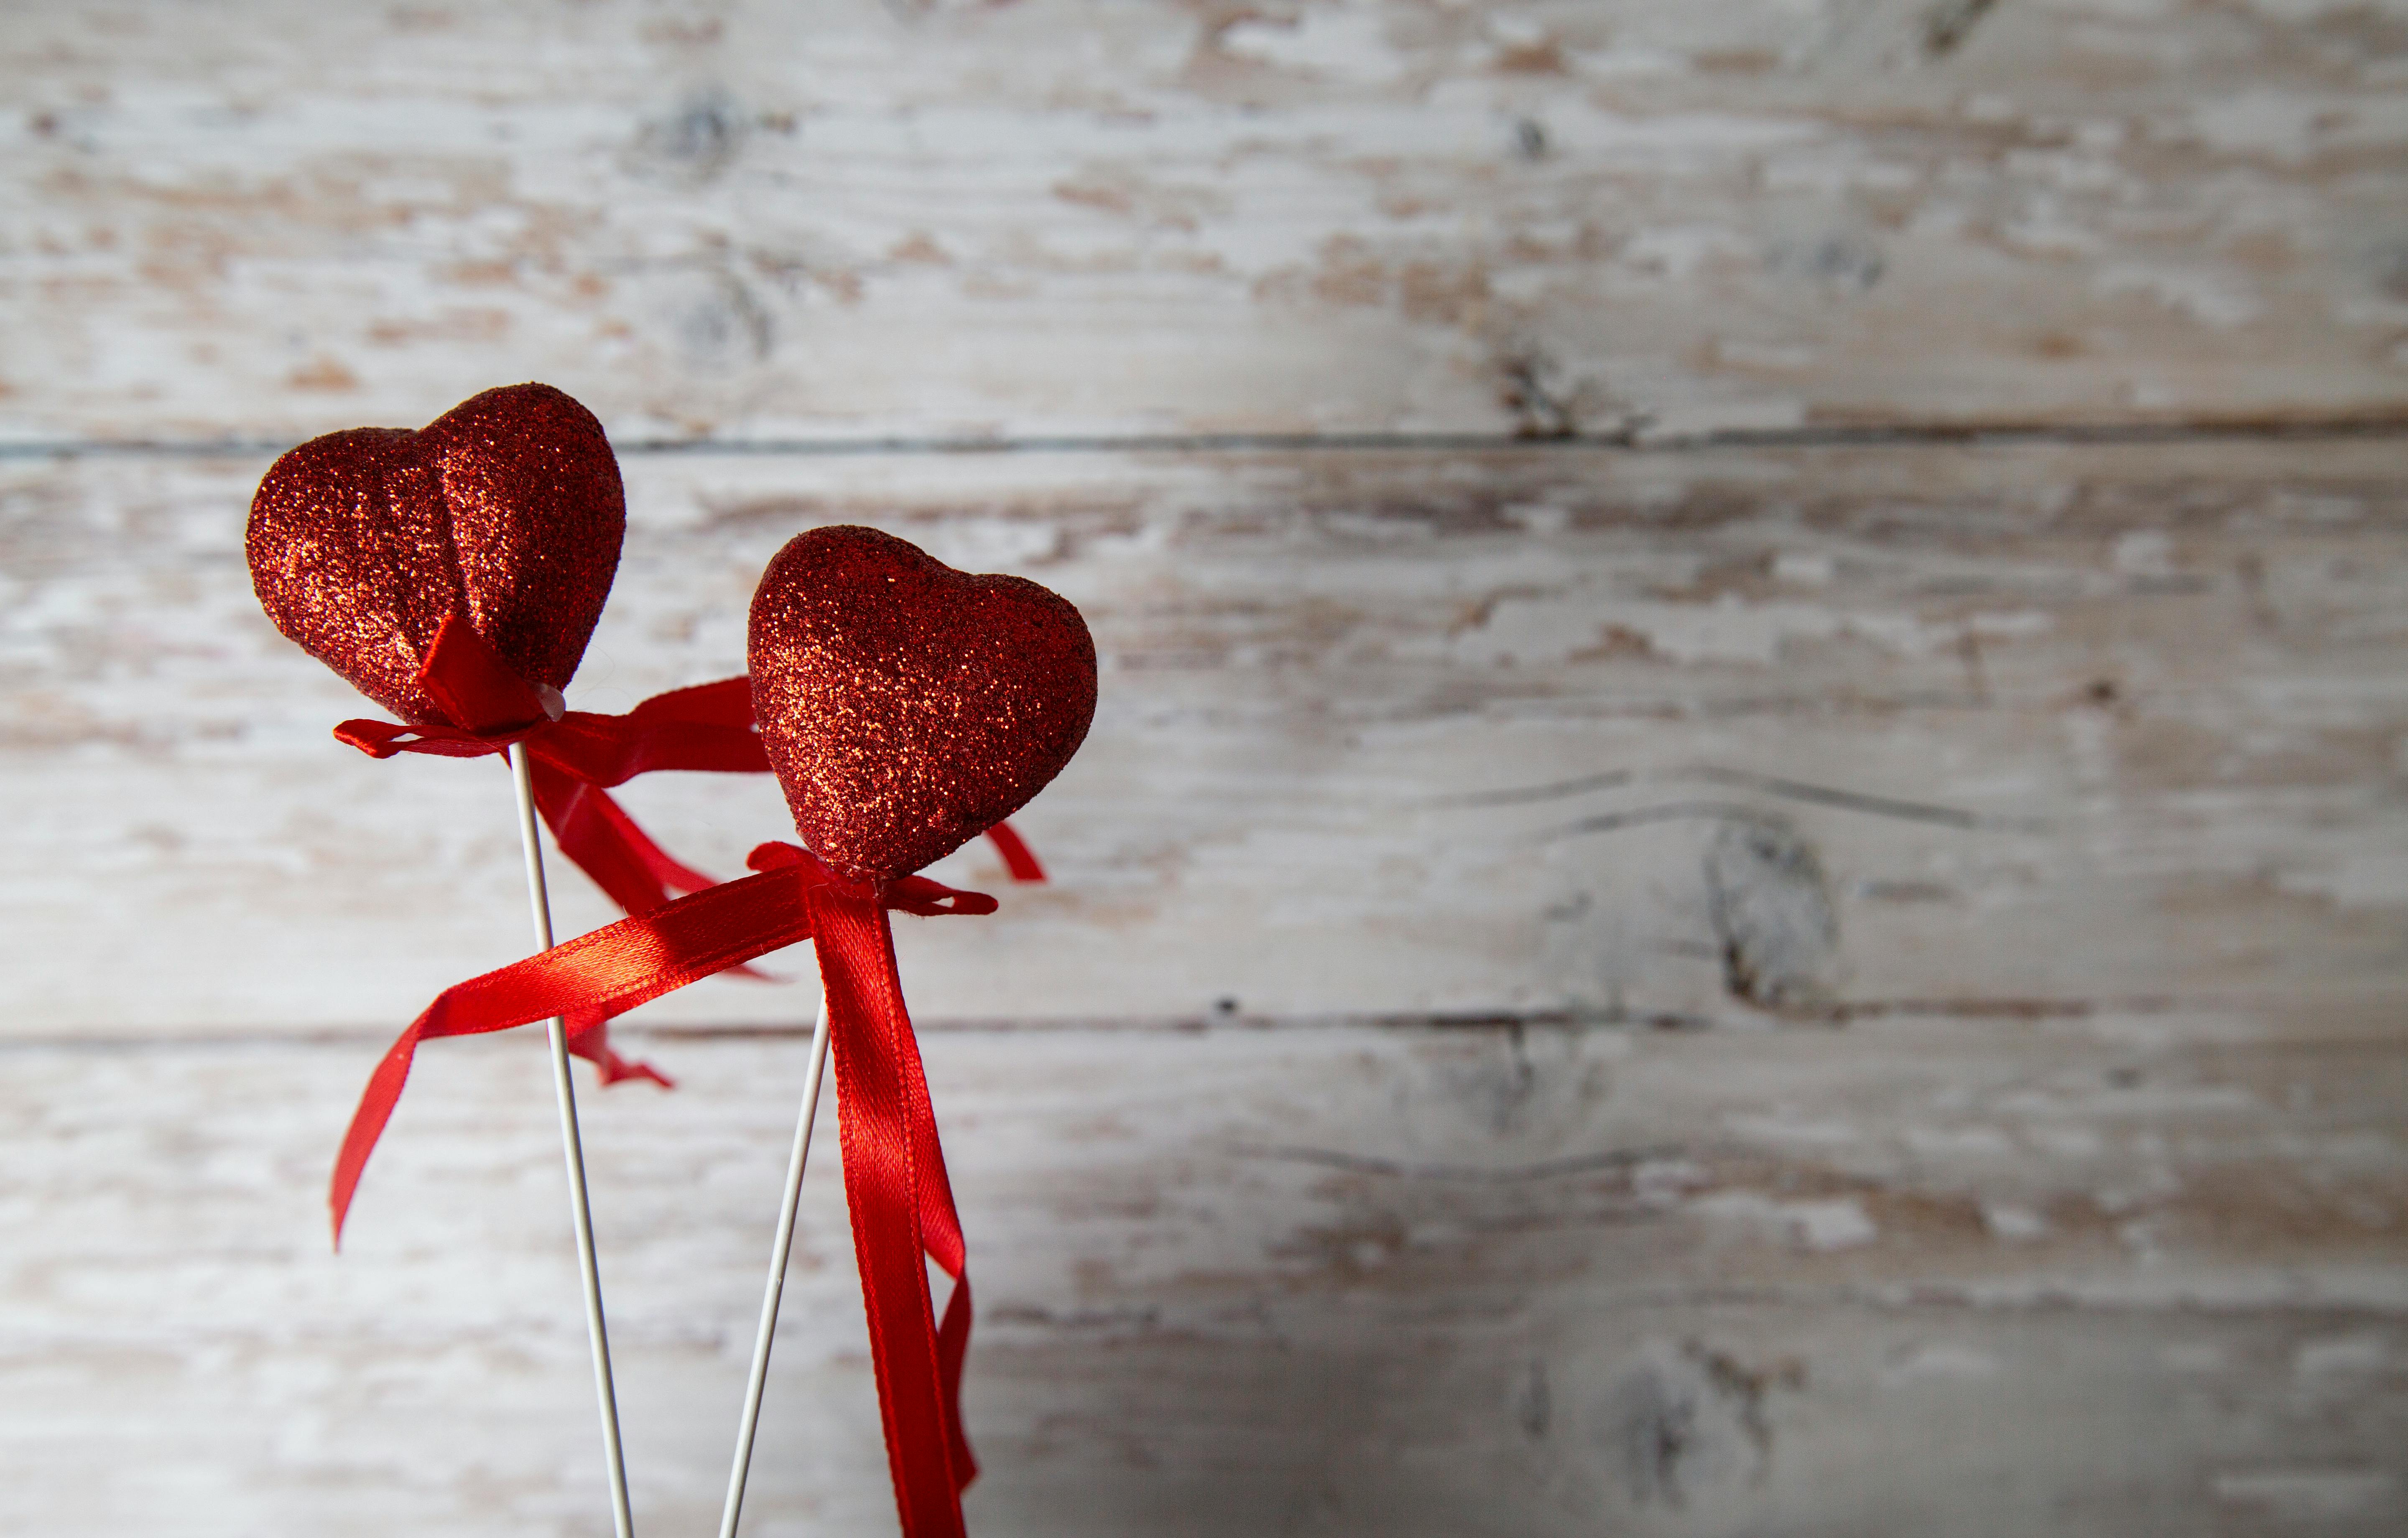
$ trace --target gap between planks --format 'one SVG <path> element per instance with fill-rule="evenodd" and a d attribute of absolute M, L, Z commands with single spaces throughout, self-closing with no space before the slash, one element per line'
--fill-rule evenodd
<path fill-rule="evenodd" d="M 1983 998 L 1843 1001 L 1797 1016 L 1760 1011 L 1723 1018 L 1681 1013 L 1586 1010 L 1486 1011 L 1263 1016 L 1237 1012 L 1156 1017 L 1030 1018 L 939 1018 L 913 1021 L 920 1034 L 1129 1034 L 1192 1035 L 1213 1032 L 1414 1031 L 1446 1032 L 1575 1030 L 1680 1032 L 1739 1029 L 1760 1031 L 1835 1030 L 1854 1020 L 1915 1018 L 2017 1023 L 2093 1018 L 2103 1015 L 2147 1015 L 2247 1010 L 2265 1001 L 2138 995 L 2105 999 Z M 325 1026 L 247 1031 L 65 1032 L 0 1036 L 0 1052 L 73 1051 L 100 1053 L 147 1050 L 342 1046 L 390 1041 L 392 1031 L 382 1027 Z M 795 1021 L 647 1024 L 613 1021 L 631 1040 L 695 1041 L 810 1038 L 810 1026 Z"/>
<path fill-rule="evenodd" d="M 2251 418 L 2086 423 L 1981 421 L 1723 430 L 1701 434 L 1654 435 L 1640 428 L 1602 433 L 1273 433 L 1072 434 L 1020 436 L 913 435 L 787 439 L 630 439 L 613 444 L 621 457 L 686 453 L 807 457 L 857 457 L 896 454 L 959 455 L 1283 452 L 1311 451 L 1492 452 L 1551 448 L 1672 455 L 1727 449 L 1844 447 L 1951 447 L 2025 443 L 2080 445 L 2408 439 L 2408 416 L 2385 415 L 2324 419 Z M 0 459 L 96 457 L 216 457 L 280 454 L 295 445 L 289 439 L 128 440 L 89 439 L 0 442 Z"/>

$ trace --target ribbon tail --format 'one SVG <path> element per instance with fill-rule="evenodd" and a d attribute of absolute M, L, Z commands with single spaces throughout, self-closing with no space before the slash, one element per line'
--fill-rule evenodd
<path fill-rule="evenodd" d="M 978 1468 L 967 1439 L 958 1400 L 972 1318 L 971 1294 L 966 1268 L 966 1246 L 915 1035 L 905 1022 L 900 1065 L 908 1097 L 909 1125 L 918 1178 L 920 1237 L 926 1255 L 954 1283 L 937 1337 L 941 1399 L 957 1492 L 975 1479 Z M 891 916 L 881 913 L 881 937 L 889 974 L 898 974 L 893 949 Z"/>
<path fill-rule="evenodd" d="M 696 891 L 714 884 L 709 877 L 686 868 L 666 855 L 607 792 L 538 760 L 530 766 L 537 804 L 564 855 L 584 871 L 610 899 L 630 915 L 650 912 L 671 900 L 673 885 L 680 891 Z"/>
<path fill-rule="evenodd" d="M 965 1488 L 978 1474 L 978 1466 L 968 1441 L 960 1407 L 960 1391 L 972 1318 L 971 1293 L 966 1274 L 954 1273 L 954 1286 L 938 1333 L 939 1363 L 942 1402 L 947 1411 L 948 1441 L 957 1489 Z"/>
<path fill-rule="evenodd" d="M 328 1198 L 337 1243 L 363 1170 L 400 1095 L 418 1043 L 440 1037 L 490 1032 L 551 1018 L 608 1018 L 701 978 L 810 936 L 812 908 L 801 899 L 804 868 L 773 869 L 708 889 L 643 916 L 631 918 L 448 989 L 405 1031 L 372 1075 L 337 1161 Z"/>
<path fill-rule="evenodd" d="M 530 770 L 538 807 L 564 855 L 576 864 L 624 911 L 636 916 L 656 910 L 678 895 L 696 893 L 720 883 L 669 856 L 603 788 L 584 782 L 537 756 Z M 747 964 L 728 969 L 740 975 L 766 982 L 776 979 Z"/>
<path fill-rule="evenodd" d="M 962 1251 L 918 1052 L 895 965 L 888 919 L 879 901 L 820 886 L 810 896 L 836 1058 L 844 1172 L 893 1480 L 904 1538 L 964 1538 L 960 1494 L 974 1473 L 958 1410 L 960 1363 L 968 1334 L 968 1292 L 958 1285 L 940 1333 L 928 1288 L 926 1259 L 934 1257 L 951 1275 L 962 1275 Z"/>
<path fill-rule="evenodd" d="M 564 1018 L 567 1047 L 570 1053 L 595 1064 L 599 1082 L 605 1088 L 634 1079 L 646 1079 L 665 1089 L 675 1089 L 675 1081 L 646 1061 L 627 1060 L 616 1052 L 609 1043 L 609 1023 L 615 1016 L 597 1010 L 588 1010 Z"/>
<path fill-rule="evenodd" d="M 329 1197 L 335 1247 L 338 1252 L 344 1218 L 366 1162 L 389 1121 L 407 1080 L 423 1031 L 423 1016 L 404 1032 L 375 1068 L 348 1128 L 334 1168 Z"/>
<path fill-rule="evenodd" d="M 987 829 L 985 834 L 1000 855 L 1011 878 L 1019 883 L 1043 883 L 1047 879 L 1044 868 L 1027 844 L 1007 821 L 999 821 Z"/>

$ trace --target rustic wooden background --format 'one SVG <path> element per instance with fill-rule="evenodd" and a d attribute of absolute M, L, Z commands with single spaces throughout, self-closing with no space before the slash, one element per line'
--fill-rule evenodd
<path fill-rule="evenodd" d="M 503 777 L 475 765 L 362 761 L 324 734 L 359 702 L 259 617 L 238 552 L 249 491 L 282 446 L 328 428 L 422 422 L 479 388 L 537 377 L 586 400 L 621 445 L 632 502 L 627 562 L 573 702 L 600 708 L 736 670 L 751 582 L 794 531 L 856 520 L 1059 588 L 1090 616 L 1106 670 L 1095 737 L 1023 821 L 1058 882 L 903 940 L 980 1284 L 969 1401 L 982 1535 L 2391 1534 L 2408 1518 L 2408 9 L 2319 0 L 1444 0 L 935 3 L 27 4 L 0 12 L 0 1533 L 592 1535 L 607 1530 L 540 1046 L 527 1035 L 430 1047 L 337 1260 L 319 1203 L 333 1140 L 380 1044 L 438 986 L 521 953 L 523 920 Z M 703 1532 L 714 1517 L 801 1050 L 807 991 L 720 982 L 647 1010 L 624 1034 L 682 1083 L 586 1097 L 641 1531 Z M 809 1194 L 749 1533 L 892 1531 L 839 1189 L 827 1162 Z M 773 789 L 689 777 L 628 795 L 674 846 L 723 872 L 782 822 Z M 572 876 L 564 923 L 606 917 Z M 939 874 L 997 882 L 977 849 Z"/>

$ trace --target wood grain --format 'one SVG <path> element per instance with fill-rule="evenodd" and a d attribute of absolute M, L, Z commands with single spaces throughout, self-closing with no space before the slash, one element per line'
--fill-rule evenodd
<path fill-rule="evenodd" d="M 2408 1509 L 2408 1290 L 2396 1260 L 2408 1193 L 2397 1046 L 2200 1045 L 2233 1023 L 2106 1015 L 2032 1026 L 1904 1016 L 1814 1033 L 1581 1027 L 930 1032 L 927 1057 L 964 1209 L 981 1308 L 968 1409 L 986 1472 L 970 1498 L 974 1531 L 1084 1534 L 1782 1532 L 2362 1533 L 2393 1532 Z M 12 1482 L 0 1532 L 602 1532 L 606 1528 L 538 1040 L 436 1044 L 369 1176 L 344 1256 L 326 1254 L 317 1191 L 342 1110 L 377 1043 L 0 1049 L 0 1157 L 12 1173 L 0 1233 L 0 1449 Z M 640 1521 L 653 1532 L 707 1527 L 735 1412 L 801 1042 L 655 1040 L 684 1085 L 592 1097 L 587 1117 Z M 760 1531 L 893 1530 L 834 1163 L 811 1184 L 752 1502 Z"/>
<path fill-rule="evenodd" d="M 0 50 L 0 1534 L 602 1533 L 606 1518 L 541 1051 L 526 1035 L 429 1048 L 335 1260 L 319 1201 L 336 1134 L 380 1044 L 439 987 L 523 948 L 507 781 L 487 765 L 361 760 L 326 735 L 366 704 L 267 628 L 238 556 L 249 494 L 275 450 L 321 430 L 421 422 L 481 387 L 540 377 L 593 405 L 626 459 L 627 560 L 571 701 L 606 711 L 739 666 L 744 605 L 768 554 L 802 527 L 860 521 L 1063 591 L 1090 617 L 1106 668 L 1094 739 L 1021 821 L 1057 879 L 901 939 L 978 1276 L 973 1531 L 1073 1535 L 2393 1534 L 2408 1524 L 2408 30 L 2396 7 L 2247 0 L 1368 0 L 395 5 L 16 5 Z M 715 1511 L 801 1054 L 806 990 L 718 982 L 664 1000 L 622 1032 L 683 1087 L 588 1095 L 587 1135 L 643 1531 L 704 1531 Z M 824 1161 L 807 1204 L 748 1532 L 893 1531 L 838 1183 Z M 678 853 L 723 874 L 788 823 L 767 782 L 655 776 L 626 799 Z M 996 890 L 1004 873 L 975 848 L 937 874 Z M 564 876 L 564 933 L 610 916 Z"/>
<path fill-rule="evenodd" d="M 1082 0 L 1010 4 L 327 6 L 256 0 L 203 10 L 163 3 L 17 6 L 0 48 L 0 439 L 290 439 L 368 420 L 411 426 L 482 386 L 536 376 L 587 400 L 623 440 L 1193 433 L 1469 432 L 1667 436 L 1832 424 L 2392 420 L 2408 408 L 2408 257 L 2396 213 L 2408 194 L 2408 31 L 2387 7 L 2196 3 L 1765 0 L 1129 7 Z"/>
<path fill-rule="evenodd" d="M 2397 810 L 2408 730 L 2408 511 L 2390 443 L 1603 451 L 848 457 L 648 456 L 630 462 L 632 533 L 618 591 L 571 698 L 602 710 L 739 667 L 743 605 L 767 555 L 801 527 L 845 520 L 887 526 L 965 568 L 1021 571 L 1064 591 L 1091 618 L 1106 669 L 1097 728 L 1074 766 L 1021 820 L 1059 877 L 991 919 L 907 926 L 914 1000 L 929 1018 L 1297 1018 L 1428 1014 L 1833 1020 L 1916 1007 L 2010 1018 L 2230 1003 L 2344 1035 L 2394 1030 L 2408 852 Z M 365 702 L 267 628 L 247 589 L 237 532 L 261 461 L 95 456 L 8 465 L 1 765 L 32 814 L 0 831 L 0 938 L 17 990 L 5 1034 L 398 1025 L 443 984 L 521 953 L 510 816 L 500 771 L 433 760 L 371 763 L 325 735 Z M 789 824 L 767 779 L 659 776 L 628 797 L 671 847 L 723 874 Z M 795 993 L 724 981 L 659 1005 L 666 1020 L 776 1024 L 806 1012 Z M 570 876 L 565 933 L 610 916 Z M 976 848 L 939 868 L 974 886 L 1002 876 Z"/>

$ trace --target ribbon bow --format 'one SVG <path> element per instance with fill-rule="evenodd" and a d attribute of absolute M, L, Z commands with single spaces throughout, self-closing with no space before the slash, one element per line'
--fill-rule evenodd
<path fill-rule="evenodd" d="M 913 876 L 876 885 L 848 883 L 803 848 L 769 842 L 752 852 L 752 876 L 710 888 L 446 990 L 402 1034 L 373 1072 L 337 1157 L 329 1197 L 337 1242 L 366 1161 L 388 1121 L 421 1041 L 509 1029 L 558 1016 L 616 1015 L 694 981 L 806 938 L 816 942 L 837 1076 L 844 1180 L 865 1298 L 888 1453 L 905 1533 L 910 1538 L 962 1538 L 960 1493 L 977 1473 L 959 1414 L 959 1384 L 972 1319 L 964 1244 L 920 1058 L 895 961 L 889 910 L 931 917 L 994 913 L 995 899 Z M 934 1312 L 925 1261 L 932 1260 L 955 1282 L 940 1325 Z"/>
<path fill-rule="evenodd" d="M 345 720 L 333 729 L 336 738 L 380 761 L 406 753 L 466 759 L 497 754 L 523 743 L 536 805 L 564 855 L 584 871 L 623 911 L 637 916 L 718 883 L 666 853 L 607 790 L 654 770 L 767 774 L 769 764 L 755 729 L 749 675 L 653 695 L 623 716 L 562 710 L 558 696 L 518 676 L 456 610 L 446 617 L 418 673 L 419 683 L 448 720 L 409 726 L 368 719 Z M 649 1064 L 623 1059 L 609 1047 L 607 1023 L 619 1010 L 564 1011 L 570 1051 L 595 1063 L 605 1085 L 640 1076 L 670 1089 L 673 1082 Z M 986 831 L 1015 882 L 1042 882 L 1045 871 L 1032 851 L 1007 823 Z"/>
<path fill-rule="evenodd" d="M 639 774 L 666 770 L 765 774 L 768 762 L 754 728 L 749 677 L 742 676 L 656 695 L 622 716 L 559 710 L 557 701 L 510 672 L 488 643 L 455 611 L 442 624 L 418 676 L 422 687 L 449 720 L 407 726 L 371 719 L 346 720 L 334 729 L 337 738 L 380 761 L 405 752 L 463 758 L 499 754 L 514 744 L 524 744 L 538 810 L 565 853 L 631 915 L 658 907 L 677 893 L 700 890 L 716 883 L 665 853 L 606 792 Z"/>

